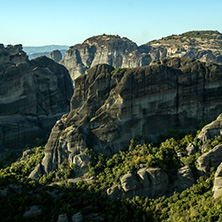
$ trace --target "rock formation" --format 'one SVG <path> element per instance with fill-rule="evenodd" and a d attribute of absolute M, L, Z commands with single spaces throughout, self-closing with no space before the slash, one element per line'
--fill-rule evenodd
<path fill-rule="evenodd" d="M 222 40 L 222 34 L 216 31 L 198 32 L 184 33 L 180 35 L 173 35 L 159 40 L 155 40 L 146 44 L 140 46 L 125 37 L 122 38 L 117 35 L 108 35 L 104 34 L 86 39 L 83 43 L 72 46 L 66 53 L 65 57 L 60 62 L 68 69 L 73 81 L 80 75 L 85 73 L 86 70 L 96 65 L 105 63 L 117 68 L 131 68 L 144 66 L 149 64 L 157 59 L 162 59 L 167 57 L 176 58 L 187 57 L 197 59 L 203 62 L 207 62 L 222 63 L 222 52 L 221 48 Z"/>
<path fill-rule="evenodd" d="M 200 176 L 205 175 L 209 175 L 210 173 L 210 168 L 212 167 L 217 168 L 221 162 L 222 160 L 222 145 L 218 145 L 213 148 L 213 149 L 206 153 L 205 153 L 198 158 L 197 161 L 197 169 Z"/>
<path fill-rule="evenodd" d="M 5 62 L 11 62 L 15 64 L 27 63 L 26 62 L 28 61 L 28 57 L 24 51 L 21 49 L 23 49 L 21 44 L 13 46 L 11 45 L 9 45 L 5 48 L 3 44 L 0 44 L 0 63 Z"/>
<path fill-rule="evenodd" d="M 59 62 L 68 69 L 70 74 L 73 81 L 80 75 L 85 73 L 86 70 L 96 65 L 105 63 L 110 65 L 116 68 L 120 67 L 129 68 L 142 66 L 149 65 L 151 61 L 155 59 L 164 58 L 166 55 L 167 50 L 161 47 L 159 48 L 154 48 L 150 46 L 146 45 L 138 46 L 133 42 L 127 38 L 121 38 L 118 36 L 110 35 L 102 34 L 104 35 L 96 36 L 92 37 L 86 40 L 81 44 L 74 45 L 67 51 L 65 57 Z"/>
<path fill-rule="evenodd" d="M 222 161 L 221 163 L 218 167 L 215 174 L 214 186 L 213 188 L 214 194 L 214 198 L 216 198 L 220 195 L 222 194 Z"/>
<path fill-rule="evenodd" d="M 167 51 L 167 56 L 172 57 L 188 57 L 197 59 L 203 62 L 207 62 L 222 63 L 222 52 L 221 48 L 222 40 L 222 35 L 219 31 L 214 31 L 208 30 L 210 31 L 192 31 L 176 35 L 167 36 L 160 39 L 149 42 L 146 44 L 155 47 L 164 47 Z"/>
<path fill-rule="evenodd" d="M 212 122 L 204 127 L 201 131 L 198 136 L 198 139 L 202 141 L 203 142 L 213 138 L 216 136 L 222 135 L 222 114 L 220 114 L 215 121 Z"/>
<path fill-rule="evenodd" d="M 195 178 L 190 167 L 188 166 L 184 166 L 186 167 L 183 167 L 179 169 L 178 170 L 177 174 L 177 178 L 174 182 L 175 190 L 178 192 L 180 192 L 188 188 L 194 184 L 195 182 Z"/>
<path fill-rule="evenodd" d="M 107 189 L 107 195 L 112 199 L 117 197 L 122 198 L 131 198 L 134 196 L 143 196 L 151 198 L 156 198 L 163 195 L 168 191 L 169 179 L 167 175 L 161 168 L 156 167 L 154 168 L 142 168 L 137 171 L 137 173 L 134 173 L 130 172 L 124 175 L 120 178 L 121 186 L 121 190 L 117 185 L 113 185 L 111 188 Z"/>
<path fill-rule="evenodd" d="M 158 141 L 160 135 L 165 134 L 168 129 L 173 128 L 191 129 L 197 126 L 199 119 L 214 119 L 222 110 L 221 95 L 222 85 L 222 67 L 216 64 L 208 63 L 203 63 L 193 59 L 185 58 L 182 59 L 175 58 L 158 61 L 154 65 L 139 68 L 129 69 L 115 69 L 108 65 L 98 65 L 88 70 L 86 75 L 82 75 L 75 80 L 75 91 L 71 101 L 71 112 L 56 123 L 53 129 L 45 149 L 45 157 L 42 162 L 45 173 L 55 169 L 64 161 L 73 162 L 75 155 L 83 155 L 85 147 L 93 148 L 95 152 L 110 155 L 117 152 L 127 146 L 130 139 L 140 136 L 146 136 L 151 141 Z"/>
<path fill-rule="evenodd" d="M 9 149 L 11 148 L 15 149 L 23 147 L 28 144 L 34 144 L 37 138 L 41 140 L 46 139 L 53 125 L 61 116 L 63 114 L 69 111 L 69 104 L 73 89 L 71 81 L 68 72 L 64 67 L 45 57 L 41 57 L 31 61 L 27 60 L 27 57 L 24 52 L 21 52 L 21 45 L 13 47 L 11 46 L 0 50 L 8 52 L 7 56 L 0 57 L 0 148 L 1 150 L 5 148 Z"/>
<path fill-rule="evenodd" d="M 62 59 L 62 55 L 60 51 L 58 50 L 54 50 L 50 53 L 50 57 L 48 58 L 50 58 L 56 62 L 58 62 Z"/>

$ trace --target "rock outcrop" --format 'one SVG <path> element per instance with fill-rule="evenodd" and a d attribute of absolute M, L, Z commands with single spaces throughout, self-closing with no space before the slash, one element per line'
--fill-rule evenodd
<path fill-rule="evenodd" d="M 203 142 L 204 142 L 215 137 L 216 136 L 221 136 L 222 134 L 222 114 L 220 114 L 215 121 L 212 122 L 206 125 L 201 131 L 198 136 L 198 139 L 202 141 Z"/>
<path fill-rule="evenodd" d="M 58 50 L 53 50 L 50 54 L 49 58 L 50 58 L 56 62 L 58 62 L 62 59 L 62 55 L 60 51 Z"/>
<path fill-rule="evenodd" d="M 210 173 L 210 168 L 212 167 L 217 168 L 221 162 L 222 160 L 222 146 L 221 144 L 216 146 L 213 149 L 206 153 L 205 153 L 198 158 L 197 161 L 197 169 L 200 176 L 207 175 L 211 174 Z"/>
<path fill-rule="evenodd" d="M 27 63 L 26 62 L 28 61 L 28 57 L 24 51 L 22 50 L 23 48 L 21 44 L 13 46 L 11 45 L 9 45 L 6 47 L 5 48 L 3 44 L 0 44 L 0 63 L 5 62 L 11 62 L 15 64 Z"/>
<path fill-rule="evenodd" d="M 214 194 L 214 198 L 216 198 L 220 195 L 222 194 L 222 161 L 221 163 L 218 167 L 215 174 L 215 177 L 213 190 Z"/>
<path fill-rule="evenodd" d="M 122 191 L 117 185 L 113 185 L 111 188 L 107 189 L 107 194 L 111 199 L 114 198 L 118 197 L 127 198 L 131 198 L 134 196 L 144 196 L 152 198 L 156 198 L 165 194 L 168 190 L 169 180 L 167 174 L 160 168 L 156 167 L 154 168 L 142 168 L 135 173 L 130 172 L 124 175 L 120 178 L 121 185 Z"/>
<path fill-rule="evenodd" d="M 104 35 L 96 36 L 92 37 L 86 40 L 81 44 L 74 45 L 67 51 L 65 57 L 59 62 L 63 65 L 68 69 L 70 74 L 73 81 L 80 75 L 85 73 L 86 70 L 96 65 L 105 63 L 110 65 L 116 68 L 120 67 L 129 68 L 142 66 L 149 65 L 152 60 L 166 57 L 167 50 L 162 47 L 156 48 L 146 45 L 138 46 L 133 42 L 127 38 L 124 37 L 122 38 L 118 36 L 110 35 L 102 34 Z"/>
<path fill-rule="evenodd" d="M 63 114 L 69 111 L 69 107 L 70 99 L 73 93 L 73 89 L 70 77 L 67 70 L 64 67 L 45 57 L 40 57 L 34 60 L 29 61 L 25 55 L 26 60 L 23 59 L 24 52 L 21 52 L 21 45 L 4 49 L 4 50 L 8 50 L 10 55 L 14 54 L 21 59 L 7 60 L 0 56 L 0 138 L 0 149 L 15 149 L 23 147 L 26 145 L 35 143 L 36 139 L 45 140 L 48 136 L 52 127 L 58 119 L 60 119 Z"/>
<path fill-rule="evenodd" d="M 195 182 L 195 178 L 190 167 L 189 166 L 185 166 L 179 169 L 178 170 L 177 174 L 177 178 L 174 182 L 174 186 L 176 191 L 179 192 L 180 192 L 188 188 L 194 184 Z"/>
<path fill-rule="evenodd" d="M 204 63 L 188 58 L 179 59 L 175 58 L 161 60 L 150 66 L 131 69 L 115 69 L 108 65 L 98 65 L 88 70 L 86 75 L 82 75 L 75 80 L 75 91 L 71 101 L 71 112 L 55 124 L 45 149 L 45 157 L 42 162 L 46 172 L 57 168 L 60 163 L 66 160 L 73 162 L 74 157 L 84 152 L 85 147 L 92 148 L 98 153 L 102 153 L 109 155 L 117 152 L 127 146 L 130 139 L 139 136 L 147 136 L 150 141 L 158 141 L 160 135 L 165 134 L 168 129 L 173 128 L 180 128 L 187 130 L 197 126 L 199 119 L 214 119 L 222 110 L 222 67 L 216 64 L 208 63 Z"/>
<path fill-rule="evenodd" d="M 24 218 L 29 219 L 33 218 L 42 214 L 42 210 L 40 206 L 36 205 L 34 205 L 30 207 L 30 209 L 25 212 L 23 216 Z"/>

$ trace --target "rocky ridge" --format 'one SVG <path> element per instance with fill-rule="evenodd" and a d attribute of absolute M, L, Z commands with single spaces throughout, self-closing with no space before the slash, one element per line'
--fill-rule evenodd
<path fill-rule="evenodd" d="M 7 52 L 7 53 L 0 57 L 0 145 L 1 149 L 15 149 L 23 147 L 28 144 L 33 144 L 37 138 L 40 140 L 45 140 L 55 122 L 65 113 L 69 111 L 69 104 L 73 89 L 69 75 L 67 71 L 64 67 L 45 57 L 40 57 L 34 60 L 30 61 L 27 59 L 27 55 L 22 51 L 22 46 L 20 45 L 14 46 L 9 46 L 0 50 Z"/>
<path fill-rule="evenodd" d="M 151 41 L 146 44 L 153 47 L 164 47 L 167 51 L 167 56 L 172 57 L 189 57 L 197 59 L 203 62 L 209 62 L 222 63 L 222 52 L 221 48 L 222 42 L 222 34 L 217 31 L 192 31 L 184 33 L 177 35 L 173 35 L 165 37 L 161 39 Z"/>
<path fill-rule="evenodd" d="M 68 69 L 71 77 L 73 81 L 80 75 L 85 73 L 86 70 L 96 65 L 105 63 L 110 65 L 115 68 L 119 68 L 123 67 L 126 68 L 130 68 L 142 66 L 149 65 L 152 60 L 163 58 L 166 56 L 167 51 L 163 47 L 155 48 L 147 45 L 137 46 L 138 45 L 125 37 L 121 38 L 120 36 L 116 35 L 110 35 L 102 34 L 104 35 L 95 36 L 85 40 L 82 44 L 78 44 L 70 47 L 65 56 L 60 62 L 63 65 Z"/>
<path fill-rule="evenodd" d="M 198 125 L 198 119 L 214 119 L 222 110 L 221 98 L 222 72 L 222 66 L 211 63 L 204 63 L 188 58 L 174 58 L 162 60 L 150 66 L 126 70 L 127 69 L 115 69 L 108 65 L 98 65 L 88 70 L 88 74 L 82 75 L 74 81 L 76 86 L 71 102 L 71 112 L 56 123 L 53 129 L 45 149 L 45 157 L 42 162 L 43 171 L 47 173 L 57 168 L 64 161 L 73 162 L 78 155 L 79 167 L 82 163 L 87 162 L 87 158 L 84 152 L 85 148 L 93 148 L 95 152 L 110 155 L 117 152 L 127 146 L 130 139 L 139 136 L 147 137 L 149 141 L 158 141 L 161 134 L 165 134 L 168 128 L 182 128 L 185 130 L 189 130 Z"/>
<path fill-rule="evenodd" d="M 105 34 L 91 37 L 87 39 L 81 44 L 77 44 L 69 48 L 64 58 L 59 62 L 68 69 L 73 81 L 80 75 L 85 73 L 86 70 L 96 65 L 105 63 L 117 68 L 131 68 L 145 66 L 158 59 L 162 59 L 168 57 L 187 57 L 197 59 L 203 62 L 207 62 L 222 63 L 222 53 L 221 49 L 222 41 L 222 34 L 216 31 L 193 31 L 178 35 L 174 35 L 163 38 L 159 40 L 155 40 L 140 46 L 125 37 L 122 38 L 117 35 L 107 35 Z"/>

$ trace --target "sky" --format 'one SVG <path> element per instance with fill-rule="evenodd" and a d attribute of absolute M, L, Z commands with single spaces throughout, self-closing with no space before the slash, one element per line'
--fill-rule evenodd
<path fill-rule="evenodd" d="M 172 34 L 178 34 L 194 30 L 217 30 L 222 33 L 222 0 L 188 0 L 184 1 L 174 0 L 160 0 L 156 1 L 144 0 L 114 0 L 110 1 L 100 0 L 37 0 L 0 0 L 1 9 L 0 14 L 0 43 L 6 44 L 23 44 L 23 46 L 64 45 L 71 46 L 82 42 L 86 39 L 95 35 L 106 34 L 119 35 L 122 37 L 127 37 L 139 45 L 144 44 L 152 40 L 168 36 Z"/>

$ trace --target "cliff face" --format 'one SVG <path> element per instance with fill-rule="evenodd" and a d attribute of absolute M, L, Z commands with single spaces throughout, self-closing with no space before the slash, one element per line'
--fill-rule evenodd
<path fill-rule="evenodd" d="M 109 155 L 123 149 L 129 142 L 129 140 L 137 136 L 147 137 L 150 141 L 157 141 L 160 135 L 165 133 L 167 129 L 174 128 L 190 129 L 197 125 L 198 120 L 215 118 L 222 110 L 222 67 L 216 64 L 208 63 L 203 63 L 196 60 L 185 58 L 181 59 L 176 58 L 161 60 L 150 66 L 130 69 L 115 69 L 108 65 L 98 65 L 88 70 L 86 75 L 82 75 L 75 80 L 75 91 L 71 101 L 71 112 L 56 123 L 53 129 L 45 149 L 45 156 L 42 162 L 45 172 L 55 169 L 64 161 L 75 162 L 78 155 L 79 163 L 84 162 L 85 158 L 84 150 L 86 147 L 92 148 L 98 153 L 103 153 Z"/>
<path fill-rule="evenodd" d="M 129 68 L 142 66 L 149 65 L 152 60 L 166 57 L 166 49 L 160 48 L 155 49 L 148 45 L 144 45 L 139 47 L 133 42 L 126 38 L 121 38 L 118 36 L 107 35 L 103 34 L 105 35 L 95 36 L 90 38 L 86 40 L 81 44 L 74 45 L 67 51 L 65 57 L 59 62 L 62 64 L 68 69 L 70 74 L 73 81 L 80 75 L 85 73 L 86 70 L 98 64 L 108 64 L 114 67 L 114 68 L 123 67 Z"/>
<path fill-rule="evenodd" d="M 144 45 L 138 46 L 133 42 L 125 37 L 121 38 L 118 36 L 102 34 L 102 35 L 92 37 L 86 40 L 81 44 L 74 45 L 67 51 L 65 57 L 59 62 L 62 64 L 68 69 L 73 81 L 80 75 L 85 73 L 86 70 L 98 64 L 108 64 L 116 68 L 131 68 L 149 65 L 152 61 L 168 57 L 175 58 L 173 57 L 181 58 L 188 57 L 197 59 L 203 62 L 207 62 L 222 63 L 222 52 L 221 48 L 222 40 L 222 34 L 216 31 L 194 31 L 192 32 L 184 33 L 180 35 L 173 35 L 159 40 L 155 40 Z"/>
<path fill-rule="evenodd" d="M 15 58 L 11 52 L 16 53 L 16 60 L 8 60 L 5 56 L 1 57 L 0 68 L 0 148 L 11 148 L 15 149 L 26 145 L 26 144 L 35 142 L 36 138 L 42 139 L 46 139 L 52 127 L 57 119 L 61 117 L 62 114 L 69 111 L 69 105 L 70 99 L 73 93 L 73 87 L 68 72 L 64 67 L 45 57 L 41 57 L 31 61 L 27 60 L 26 54 L 21 50 L 20 46 L 15 46 L 15 49 L 11 46 L 9 50 L 5 48 L 1 50 L 8 52 L 9 58 Z"/>

